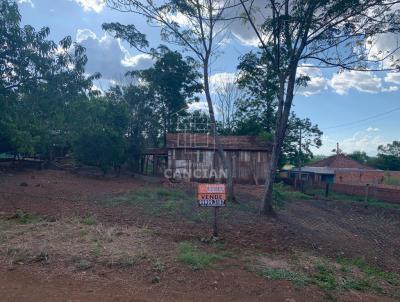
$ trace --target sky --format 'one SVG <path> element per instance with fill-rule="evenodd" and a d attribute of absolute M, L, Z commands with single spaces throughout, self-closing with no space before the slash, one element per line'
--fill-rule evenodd
<path fill-rule="evenodd" d="M 300 67 L 299 72 L 309 75 L 311 79 L 307 87 L 297 88 L 293 110 L 299 117 L 311 119 L 324 132 L 322 148 L 313 151 L 317 154 L 330 155 L 338 142 L 343 152 L 350 153 L 356 150 L 364 151 L 375 156 L 378 145 L 386 144 L 400 139 L 400 73 L 380 72 L 362 72 L 348 71 L 339 73 L 335 70 L 322 70 L 315 67 Z M 118 12 L 107 7 L 102 0 L 18 0 L 23 24 L 29 24 L 37 28 L 48 26 L 51 31 L 50 38 L 59 42 L 64 36 L 71 36 L 73 40 L 83 45 L 87 49 L 88 62 L 86 71 L 89 73 L 98 72 L 102 73 L 102 79 L 96 83 L 97 88 L 104 89 L 117 82 L 124 82 L 125 71 L 152 67 L 152 58 L 131 48 L 125 42 L 114 39 L 101 30 L 101 25 L 105 22 L 119 22 L 123 24 L 134 24 L 141 32 L 145 33 L 152 46 L 156 48 L 161 42 L 158 29 L 147 25 L 146 20 L 131 13 Z M 214 60 L 211 69 L 212 79 L 215 83 L 232 80 L 240 56 L 256 49 L 248 28 L 242 24 L 236 27 L 226 36 L 218 58 Z M 389 35 L 380 38 L 376 47 L 387 47 L 392 44 L 399 44 L 399 36 Z"/>

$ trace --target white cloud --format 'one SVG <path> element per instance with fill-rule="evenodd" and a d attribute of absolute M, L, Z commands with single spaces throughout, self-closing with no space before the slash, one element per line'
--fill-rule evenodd
<path fill-rule="evenodd" d="M 121 80 L 127 71 L 134 69 L 144 69 L 152 66 L 153 62 L 150 56 L 143 54 L 135 55 L 131 55 L 127 49 L 123 47 L 120 41 L 111 37 L 106 34 L 101 37 L 99 37 L 92 31 L 88 29 L 77 29 L 76 41 L 86 48 L 86 52 L 88 57 L 88 62 L 86 66 L 86 69 L 88 73 L 100 72 L 105 80 Z"/>
<path fill-rule="evenodd" d="M 314 148 L 313 151 L 316 154 L 333 155 L 332 150 L 336 148 L 336 143 L 339 143 L 339 146 L 342 151 L 347 154 L 351 153 L 355 151 L 362 151 L 366 152 L 370 156 L 376 155 L 378 146 L 383 145 L 389 143 L 381 135 L 371 132 L 360 131 L 355 133 L 350 137 L 339 140 L 335 139 L 325 135 L 322 138 L 323 146 L 319 149 Z"/>
<path fill-rule="evenodd" d="M 145 69 L 150 68 L 153 64 L 154 63 L 153 59 L 150 55 L 146 54 L 141 54 L 133 56 L 126 54 L 124 58 L 121 62 L 123 66 L 128 67 L 132 67 L 136 69 Z"/>
<path fill-rule="evenodd" d="M 377 149 L 379 145 L 382 145 L 387 143 L 382 136 L 378 135 L 374 135 L 366 134 L 363 132 L 357 132 L 350 138 L 345 139 L 339 143 L 341 149 L 346 153 L 351 153 L 355 151 L 363 151 L 368 154 L 373 155 L 377 153 Z"/>
<path fill-rule="evenodd" d="M 203 101 L 199 101 L 201 102 L 196 102 L 189 104 L 189 109 L 190 111 L 199 110 L 208 112 L 208 106 L 207 102 Z"/>
<path fill-rule="evenodd" d="M 367 130 L 367 132 L 375 132 L 379 131 L 379 128 L 369 127 L 365 130 Z"/>
<path fill-rule="evenodd" d="M 397 86 L 391 86 L 387 87 L 383 87 L 382 89 L 382 92 L 394 92 L 399 90 L 399 87 Z"/>
<path fill-rule="evenodd" d="M 190 27 L 191 25 L 191 24 L 188 18 L 183 14 L 179 12 L 177 14 L 171 15 L 169 16 L 170 20 L 175 22 L 179 25 L 183 27 Z"/>
<path fill-rule="evenodd" d="M 296 94 L 299 94 L 305 96 L 309 96 L 320 93 L 322 90 L 327 88 L 327 81 L 325 77 L 323 76 L 322 72 L 319 68 L 315 67 L 303 66 L 299 66 L 297 73 L 297 76 L 309 76 L 310 78 L 310 82 L 309 80 L 306 87 L 302 86 L 299 86 L 296 91 Z"/>
<path fill-rule="evenodd" d="M 335 92 L 341 95 L 346 95 L 350 89 L 354 89 L 358 91 L 370 93 L 377 93 L 381 91 L 381 79 L 371 72 L 355 71 L 346 71 L 333 75 L 331 79 L 328 82 L 330 87 L 334 89 Z"/>
<path fill-rule="evenodd" d="M 85 40 L 88 40 L 90 37 L 91 39 L 95 39 L 97 38 L 96 34 L 92 31 L 88 29 L 78 29 L 76 35 L 76 42 L 80 43 Z"/>
<path fill-rule="evenodd" d="M 393 68 L 400 63 L 398 60 L 400 60 L 400 53 L 398 49 L 400 41 L 400 35 L 396 33 L 384 33 L 371 38 L 367 39 L 366 44 L 367 49 L 369 49 L 368 56 L 369 60 L 383 60 L 379 63 L 382 68 Z"/>
<path fill-rule="evenodd" d="M 216 73 L 209 77 L 211 92 L 214 93 L 215 93 L 217 89 L 226 84 L 233 83 L 235 83 L 236 78 L 236 74 L 234 73 L 223 72 L 221 73 Z"/>
<path fill-rule="evenodd" d="M 20 4 L 29 4 L 32 8 L 35 7 L 35 6 L 32 0 L 18 0 L 17 3 Z"/>
<path fill-rule="evenodd" d="M 388 72 L 384 79 L 385 81 L 385 82 L 397 84 L 400 84 L 400 74 L 399 72 L 395 73 L 396 72 L 390 72 L 389 74 Z"/>
<path fill-rule="evenodd" d="M 105 0 L 75 0 L 76 3 L 81 6 L 84 10 L 85 11 L 93 11 L 97 13 L 100 13 L 103 9 L 105 6 Z"/>

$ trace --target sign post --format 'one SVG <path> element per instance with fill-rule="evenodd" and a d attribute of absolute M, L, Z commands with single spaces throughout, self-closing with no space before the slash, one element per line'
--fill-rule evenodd
<path fill-rule="evenodd" d="M 225 184 L 198 184 L 198 191 L 197 197 L 199 206 L 204 207 L 214 207 L 214 214 L 213 235 L 214 237 L 218 237 L 218 223 L 217 225 L 218 208 L 226 206 L 226 188 Z"/>

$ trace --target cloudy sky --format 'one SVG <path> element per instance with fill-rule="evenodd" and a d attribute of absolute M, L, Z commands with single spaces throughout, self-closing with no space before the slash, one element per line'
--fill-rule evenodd
<path fill-rule="evenodd" d="M 308 117 L 324 131 L 323 146 L 316 154 L 330 154 L 338 141 L 342 150 L 349 153 L 355 150 L 362 150 L 371 155 L 375 154 L 378 145 L 400 139 L 400 74 L 381 72 L 347 72 L 337 73 L 333 70 L 321 70 L 317 68 L 302 67 L 299 71 L 312 77 L 308 87 L 297 89 L 293 109 L 299 117 Z M 102 0 L 19 0 L 23 24 L 30 24 L 36 27 L 48 26 L 51 30 L 51 38 L 57 41 L 68 35 L 86 47 L 89 60 L 87 67 L 87 73 L 99 71 L 103 77 L 96 85 L 104 89 L 116 81 L 123 81 L 123 74 L 129 70 L 149 67 L 152 63 L 151 58 L 132 49 L 126 43 L 113 39 L 102 31 L 101 24 L 105 22 L 119 22 L 123 24 L 133 24 L 145 34 L 153 47 L 161 43 L 157 29 L 149 27 L 144 20 L 133 14 L 116 12 L 105 6 Z M 215 82 L 232 79 L 232 75 L 235 71 L 239 57 L 255 48 L 252 39 L 241 23 L 223 42 L 222 52 L 212 66 L 213 78 Z M 399 44 L 399 38 L 394 36 L 383 36 L 377 45 L 381 47 L 395 43 Z"/>

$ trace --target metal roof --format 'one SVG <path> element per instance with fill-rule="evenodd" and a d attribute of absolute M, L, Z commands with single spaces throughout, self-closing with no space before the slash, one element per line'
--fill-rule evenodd
<path fill-rule="evenodd" d="M 169 149 L 173 148 L 174 149 L 186 148 L 187 149 L 216 149 L 215 139 L 214 136 L 205 134 L 183 133 L 168 133 L 167 136 L 167 148 Z M 223 146 L 224 150 L 233 150 L 256 151 L 271 151 L 272 147 L 271 143 L 266 142 L 262 140 L 255 136 L 218 136 L 219 139 Z"/>
<path fill-rule="evenodd" d="M 333 175 L 335 174 L 335 170 L 331 168 L 327 167 L 316 167 L 304 166 L 306 167 L 302 167 L 301 170 L 297 169 L 298 168 L 290 170 L 290 172 L 291 172 L 300 173 L 298 172 L 304 173 L 302 172 L 307 173 L 322 174 Z"/>

